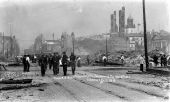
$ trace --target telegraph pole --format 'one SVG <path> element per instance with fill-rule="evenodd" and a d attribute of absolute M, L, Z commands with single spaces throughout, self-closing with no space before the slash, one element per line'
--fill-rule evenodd
<path fill-rule="evenodd" d="M 12 32 L 13 34 L 12 29 L 12 23 L 10 23 L 10 57 L 13 57 L 13 49 L 14 51 L 13 46 L 13 42 L 14 44 L 13 40 L 13 36 Z"/>
<path fill-rule="evenodd" d="M 146 27 L 146 21 L 145 8 L 145 0 L 143 0 L 143 19 L 144 33 L 144 41 L 145 55 L 146 69 L 147 72 L 149 68 L 148 54 L 147 47 L 147 40 Z"/>
<path fill-rule="evenodd" d="M 52 47 L 51 51 L 52 50 L 53 53 L 54 51 L 55 44 L 53 44 Z M 54 40 L 54 32 L 52 36 L 53 38 L 53 43 L 55 43 Z"/>
<path fill-rule="evenodd" d="M 42 40 L 43 34 L 41 32 L 41 46 L 40 53 L 42 54 L 43 51 L 41 50 L 43 50 L 42 46 L 43 48 Z"/>
<path fill-rule="evenodd" d="M 106 37 L 106 56 L 108 62 L 108 53 L 107 42 L 107 34 Z"/>
<path fill-rule="evenodd" d="M 54 40 L 54 32 L 52 36 L 53 36 L 53 42 Z"/>
<path fill-rule="evenodd" d="M 73 48 L 73 55 L 74 53 L 74 38 L 75 36 L 73 31 L 71 35 L 72 36 L 72 40 Z"/>
<path fill-rule="evenodd" d="M 4 55 L 4 31 L 3 33 L 3 57 Z"/>

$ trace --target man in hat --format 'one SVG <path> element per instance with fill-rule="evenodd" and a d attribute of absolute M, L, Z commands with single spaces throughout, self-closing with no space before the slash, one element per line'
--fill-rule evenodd
<path fill-rule="evenodd" d="M 67 57 L 66 52 L 63 52 L 62 61 L 62 63 L 64 75 L 65 77 L 67 74 L 67 69 L 68 59 L 68 55 Z"/>
<path fill-rule="evenodd" d="M 27 68 L 26 63 L 26 55 L 24 55 L 22 61 L 23 59 L 22 63 L 23 61 L 24 70 L 23 70 L 25 73 Z"/>
<path fill-rule="evenodd" d="M 55 54 L 54 52 L 54 56 L 52 58 L 53 71 L 54 75 L 57 75 L 59 72 L 59 62 L 61 57 L 60 56 L 57 51 Z"/>
<path fill-rule="evenodd" d="M 48 62 L 47 58 L 43 53 L 40 59 L 41 71 L 41 75 L 44 76 L 45 76 L 45 74 L 47 67 L 47 62 Z"/>
<path fill-rule="evenodd" d="M 53 59 L 52 61 L 53 57 L 52 54 L 49 54 L 48 61 L 50 71 L 53 64 Z"/>
<path fill-rule="evenodd" d="M 75 66 L 76 63 L 76 55 L 75 57 L 74 53 L 71 53 L 70 59 L 72 71 L 73 76 L 75 73 L 76 64 Z"/>

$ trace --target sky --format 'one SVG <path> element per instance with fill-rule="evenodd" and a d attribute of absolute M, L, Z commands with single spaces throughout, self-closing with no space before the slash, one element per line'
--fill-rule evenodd
<path fill-rule="evenodd" d="M 63 31 L 69 33 L 74 32 L 76 36 L 84 36 L 104 33 L 109 32 L 110 28 L 110 16 L 116 9 L 117 17 L 117 25 L 118 23 L 118 12 L 122 6 L 125 6 L 125 17 L 131 16 L 133 18 L 136 25 L 139 23 L 141 24 L 140 30 L 143 30 L 142 26 L 143 22 L 142 17 L 143 16 L 142 11 L 142 0 L 0 0 L 0 32 L 4 32 L 6 35 L 10 35 L 10 30 L 14 36 L 15 35 L 20 45 L 21 49 L 27 48 L 32 44 L 33 44 L 36 37 L 37 36 L 42 33 L 46 39 L 52 39 L 52 33 L 56 34 L 55 35 L 55 39 L 59 39 Z M 170 32 L 170 18 L 169 14 L 170 8 L 170 3 L 166 0 L 145 0 L 146 6 L 146 14 L 147 30 L 150 31 L 153 29 L 156 31 L 158 31 L 162 29 Z"/>

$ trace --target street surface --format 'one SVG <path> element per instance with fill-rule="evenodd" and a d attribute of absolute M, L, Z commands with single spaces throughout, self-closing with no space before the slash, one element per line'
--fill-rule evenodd
<path fill-rule="evenodd" d="M 72 68 L 68 67 L 68 76 L 63 76 L 62 66 L 60 67 L 60 71 L 59 75 L 54 76 L 52 70 L 47 69 L 45 77 L 41 77 L 40 72 L 40 66 L 35 66 L 30 68 L 30 72 L 27 72 L 27 75 L 33 79 L 33 83 L 43 83 L 43 85 L 36 87 L 30 87 L 21 89 L 13 90 L 0 90 L 0 102 L 168 102 L 169 100 L 168 91 L 169 93 L 169 77 L 163 76 L 154 75 L 145 73 L 140 73 L 137 68 L 119 67 L 103 67 L 95 66 L 83 67 L 77 68 L 75 76 L 71 74 L 71 69 Z M 22 72 L 23 68 L 21 67 L 8 67 L 9 71 L 15 71 Z"/>

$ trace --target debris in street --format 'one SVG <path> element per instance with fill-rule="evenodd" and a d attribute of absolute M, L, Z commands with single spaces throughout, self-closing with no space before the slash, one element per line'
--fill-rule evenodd
<path fill-rule="evenodd" d="M 21 79 L 15 80 L 11 79 L 13 80 L 4 80 L 0 81 L 0 84 L 25 84 L 33 82 L 32 81 L 32 79 Z"/>
<path fill-rule="evenodd" d="M 26 88 L 33 87 L 39 87 L 43 85 L 44 85 L 44 83 L 42 84 L 12 84 L 8 85 L 4 84 L 6 85 L 1 84 L 0 91 L 3 90 L 13 90 Z"/>
<path fill-rule="evenodd" d="M 44 91 L 44 89 L 37 89 L 40 91 Z"/>

